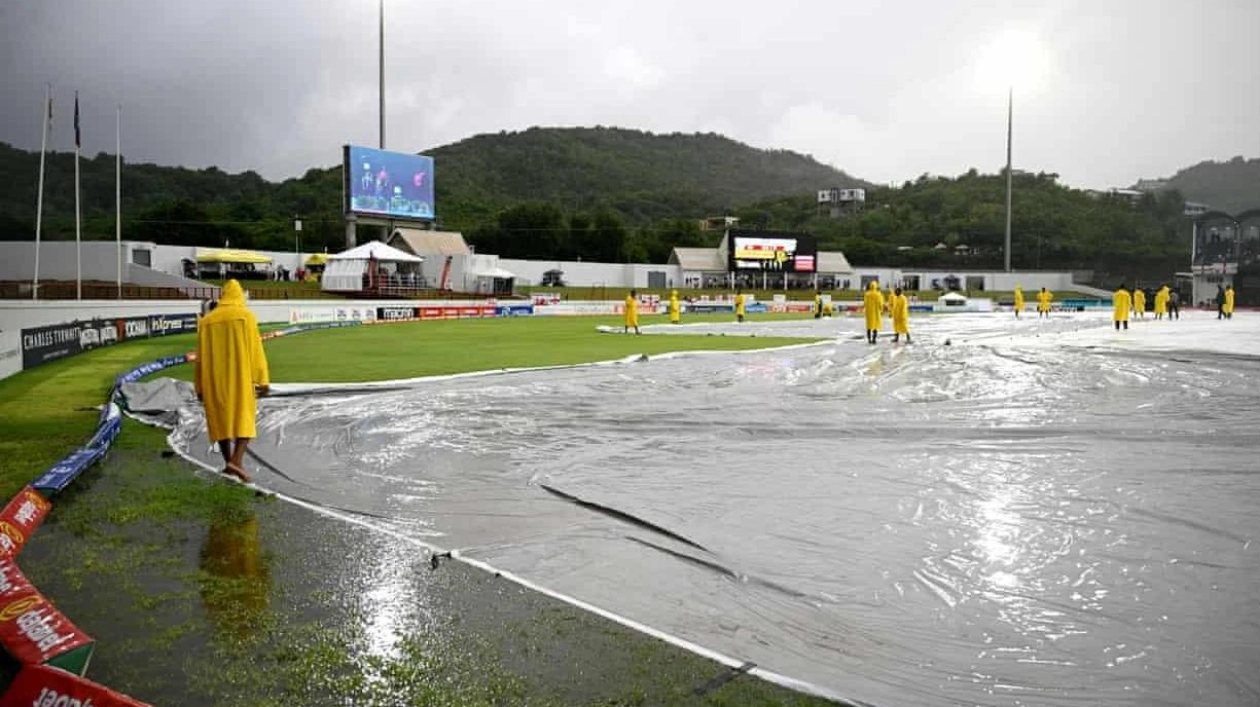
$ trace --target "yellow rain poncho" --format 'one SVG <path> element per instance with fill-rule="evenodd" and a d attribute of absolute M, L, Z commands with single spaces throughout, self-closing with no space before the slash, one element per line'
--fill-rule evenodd
<path fill-rule="evenodd" d="M 1018 313 L 1023 311 L 1025 304 L 1024 294 L 1021 287 L 1016 286 L 1014 290 L 1014 311 Z"/>
<path fill-rule="evenodd" d="M 894 294 L 891 301 L 890 308 L 892 317 L 894 333 L 900 335 L 908 335 L 909 302 L 908 297 L 904 294 L 899 295 Z"/>
<path fill-rule="evenodd" d="M 1130 317 L 1130 312 L 1132 308 L 1132 298 L 1128 290 L 1120 287 L 1113 295 L 1113 321 L 1118 322 L 1127 322 Z"/>
<path fill-rule="evenodd" d="M 1044 290 L 1039 292 L 1037 296 L 1038 300 L 1038 312 L 1050 312 L 1051 301 L 1053 300 L 1053 293 L 1047 290 Z"/>
<path fill-rule="evenodd" d="M 1235 291 L 1231 284 L 1225 291 L 1225 300 L 1223 312 L 1227 315 L 1233 315 L 1235 304 Z"/>
<path fill-rule="evenodd" d="M 1154 313 L 1157 315 L 1161 315 L 1166 314 L 1169 297 L 1169 288 L 1165 286 L 1158 290 L 1154 299 Z"/>
<path fill-rule="evenodd" d="M 885 305 L 884 298 L 880 291 L 876 282 L 872 281 L 863 296 L 863 306 L 865 318 L 865 327 L 867 331 L 877 331 L 881 329 L 882 323 L 882 312 Z"/>
<path fill-rule="evenodd" d="M 680 322 L 680 304 L 677 293 L 676 291 L 672 291 L 669 302 L 669 323 L 676 324 Z"/>
<path fill-rule="evenodd" d="M 745 314 L 745 297 L 742 293 L 735 296 L 735 312 L 738 317 L 743 317 Z"/>
<path fill-rule="evenodd" d="M 627 294 L 624 304 L 624 325 L 628 328 L 634 328 L 639 326 L 638 317 L 638 303 L 636 298 Z"/>
<path fill-rule="evenodd" d="M 1139 315 L 1144 315 L 1146 311 L 1146 299 L 1144 291 L 1140 289 L 1135 289 L 1132 294 L 1133 306 L 1134 311 Z"/>
<path fill-rule="evenodd" d="M 251 439 L 256 437 L 256 407 L 255 386 L 269 385 L 269 370 L 255 316 L 246 306 L 244 292 L 237 280 L 229 280 L 224 286 L 217 307 L 200 320 L 198 327 L 194 377 L 195 391 L 204 404 L 209 435 L 212 441 L 235 439 Z"/>

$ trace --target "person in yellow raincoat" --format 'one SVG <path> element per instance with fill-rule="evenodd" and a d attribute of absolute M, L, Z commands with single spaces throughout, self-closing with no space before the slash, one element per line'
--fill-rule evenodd
<path fill-rule="evenodd" d="M 735 307 L 735 312 L 737 317 L 737 321 L 743 323 L 745 316 L 745 297 L 742 292 L 737 290 L 734 301 Z"/>
<path fill-rule="evenodd" d="M 871 281 L 868 285 L 867 289 L 863 296 L 863 306 L 867 339 L 870 344 L 876 343 L 878 333 L 882 325 L 882 315 L 885 305 L 884 298 L 879 289 L 877 282 Z"/>
<path fill-rule="evenodd" d="M 909 312 L 909 298 L 903 293 L 901 288 L 895 288 L 890 307 L 894 333 L 893 343 L 897 343 L 901 335 L 905 336 L 906 344 L 911 342 L 908 326 Z"/>
<path fill-rule="evenodd" d="M 637 294 L 635 290 L 631 290 L 624 300 L 624 333 L 628 333 L 632 327 L 636 335 L 641 334 L 639 327 Z"/>
<path fill-rule="evenodd" d="M 1167 285 L 1163 285 L 1156 293 L 1154 299 L 1154 314 L 1156 320 L 1161 320 L 1167 312 L 1167 308 L 1169 296 L 1169 289 Z"/>
<path fill-rule="evenodd" d="M 1014 309 L 1015 317 L 1018 319 L 1024 307 L 1025 303 L 1023 292 L 1021 287 L 1017 285 L 1014 289 Z"/>
<path fill-rule="evenodd" d="M 245 453 L 249 443 L 256 435 L 256 396 L 269 393 L 269 369 L 255 315 L 246 306 L 245 295 L 240 283 L 233 279 L 224 284 L 219 302 L 198 324 L 196 352 L 194 367 L 194 387 L 199 400 L 203 403 L 210 439 L 218 444 L 225 463 L 223 473 L 235 476 L 248 484 L 250 480 L 243 467 Z"/>
<path fill-rule="evenodd" d="M 1130 313 L 1132 309 L 1132 297 L 1126 285 L 1122 284 L 1118 290 L 1113 294 L 1113 319 L 1116 331 L 1119 331 L 1123 327 L 1127 331 L 1129 321 Z"/>
<path fill-rule="evenodd" d="M 1230 320 L 1234 311 L 1235 301 L 1235 292 L 1232 283 L 1226 287 L 1224 308 L 1225 318 Z"/>
<path fill-rule="evenodd" d="M 1132 294 L 1133 306 L 1133 310 L 1137 318 L 1144 318 L 1146 310 L 1146 297 L 1144 291 L 1139 287 L 1135 287 Z"/>
<path fill-rule="evenodd" d="M 671 324 L 680 324 L 680 314 L 681 312 L 679 298 L 676 290 L 671 290 L 671 293 L 669 303 L 669 320 Z"/>
<path fill-rule="evenodd" d="M 893 286 L 890 284 L 886 291 L 882 293 L 883 312 L 890 313 L 891 302 L 893 295 Z"/>
<path fill-rule="evenodd" d="M 1050 311 L 1051 303 L 1054 295 L 1043 286 L 1037 296 L 1038 304 L 1037 310 L 1040 319 L 1043 316 L 1048 318 Z"/>
<path fill-rule="evenodd" d="M 814 319 L 821 319 L 823 312 L 823 305 L 822 296 L 820 291 L 816 291 L 814 297 Z"/>

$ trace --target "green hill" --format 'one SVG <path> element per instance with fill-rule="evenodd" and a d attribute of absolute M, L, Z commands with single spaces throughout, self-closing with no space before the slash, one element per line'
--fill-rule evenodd
<path fill-rule="evenodd" d="M 600 128 L 533 128 L 520 132 L 481 135 L 425 152 L 436 159 L 437 208 L 440 228 L 470 231 L 494 221 L 504 208 L 534 202 L 549 202 L 568 212 L 611 212 L 632 226 L 666 219 L 694 219 L 760 200 L 793 194 L 808 194 L 827 186 L 867 186 L 864 182 L 806 156 L 789 151 L 756 149 L 716 134 L 654 134 L 630 129 Z M 304 219 L 304 242 L 337 246 L 343 241 L 341 166 L 311 169 L 304 176 L 273 184 L 253 172 L 232 175 L 213 167 L 199 170 L 144 164 L 125 164 L 123 172 L 124 238 L 193 244 L 231 244 L 252 247 L 292 247 L 292 217 Z M 9 187 L 0 194 L 0 239 L 29 239 L 33 235 L 39 155 L 0 143 L 0 178 Z M 103 154 L 80 160 L 85 238 L 113 238 L 114 156 Z M 73 154 L 49 153 L 45 186 L 44 236 L 51 239 L 74 238 Z"/>
<path fill-rule="evenodd" d="M 1167 180 L 1167 187 L 1180 191 L 1188 200 L 1207 204 L 1214 209 L 1237 215 L 1246 210 L 1260 208 L 1260 159 L 1248 159 L 1238 156 L 1226 162 L 1205 161 L 1181 170 Z"/>

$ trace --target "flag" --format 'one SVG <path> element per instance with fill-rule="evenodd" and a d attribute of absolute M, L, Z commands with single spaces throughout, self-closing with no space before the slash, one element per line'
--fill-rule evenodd
<path fill-rule="evenodd" d="M 74 118 L 75 140 L 76 149 L 81 147 L 80 117 L 79 104 L 77 92 L 76 91 L 75 98 Z"/>

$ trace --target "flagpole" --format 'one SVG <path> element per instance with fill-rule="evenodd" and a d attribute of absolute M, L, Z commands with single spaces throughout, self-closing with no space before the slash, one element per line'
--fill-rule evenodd
<path fill-rule="evenodd" d="M 80 178 L 80 166 L 79 162 L 81 142 L 79 119 L 79 108 L 78 95 L 76 90 L 75 95 L 75 140 L 76 144 L 75 155 L 75 221 L 76 243 L 76 299 L 82 300 L 81 238 Z"/>
<path fill-rule="evenodd" d="M 46 101 L 42 112 L 43 134 L 41 145 L 37 207 L 37 215 L 35 233 L 34 273 L 32 292 L 32 299 L 38 299 L 39 276 L 40 270 L 40 253 L 42 222 L 42 208 L 45 166 L 45 155 L 48 132 L 52 119 L 52 101 L 51 84 L 46 84 Z"/>
<path fill-rule="evenodd" d="M 116 235 L 117 257 L 117 298 L 122 300 L 122 265 L 121 224 L 121 105 L 117 105 L 116 120 Z"/>

